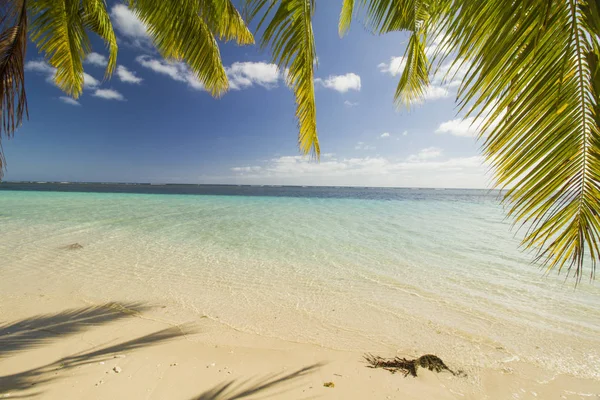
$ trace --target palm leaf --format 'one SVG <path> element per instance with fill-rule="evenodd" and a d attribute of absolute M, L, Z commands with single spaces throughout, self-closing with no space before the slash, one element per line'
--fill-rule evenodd
<path fill-rule="evenodd" d="M 184 61 L 188 64 L 198 79 L 213 96 L 221 96 L 228 88 L 228 82 L 225 70 L 222 64 L 218 45 L 209 26 L 206 21 L 214 17 L 201 16 L 200 0 L 130 0 L 129 5 L 131 9 L 147 27 L 154 44 L 163 57 Z M 233 38 L 233 33 L 244 36 L 233 28 L 228 30 L 217 25 L 213 26 L 217 34 Z M 205 11 L 211 9 L 224 13 L 223 8 L 213 7 L 205 7 Z"/>
<path fill-rule="evenodd" d="M 269 15 L 271 19 L 263 30 L 261 45 L 263 48 L 270 45 L 272 50 L 274 62 L 278 64 L 280 70 L 287 70 L 287 84 L 293 88 L 297 104 L 296 115 L 299 127 L 299 148 L 305 154 L 313 153 L 318 159 L 320 152 L 319 142 L 316 125 L 316 110 L 314 90 L 314 64 L 316 57 L 314 38 L 312 27 L 312 20 L 315 4 L 315 0 L 282 0 L 278 1 L 264 0 L 247 0 L 247 8 L 250 19 L 260 18 L 257 30 L 261 30 Z"/>
<path fill-rule="evenodd" d="M 355 0 L 344 0 L 343 2 L 342 9 L 339 22 L 338 29 L 340 37 L 342 37 L 346 34 L 349 29 L 354 11 L 354 6 Z"/>
<path fill-rule="evenodd" d="M 90 43 L 86 32 L 86 28 L 80 0 L 29 0 L 28 9 L 32 18 L 31 39 L 37 46 L 40 52 L 44 54 L 51 65 L 57 69 L 55 80 L 56 84 L 66 93 L 75 98 L 79 97 L 83 89 L 84 79 L 83 59 L 90 51 Z"/>
<path fill-rule="evenodd" d="M 356 8 L 353 0 L 344 2 L 340 19 L 340 35 L 348 29 L 355 6 L 357 12 L 363 14 L 365 26 L 374 33 L 379 34 L 405 30 L 411 33 L 404 56 L 405 64 L 396 91 L 394 99 L 397 105 L 409 107 L 413 103 L 417 103 L 421 101 L 429 85 L 430 62 L 426 53 L 427 30 L 430 19 L 429 9 L 433 7 L 429 1 L 419 0 L 359 0 Z"/>
<path fill-rule="evenodd" d="M 414 32 L 420 28 L 419 23 L 423 20 L 418 16 L 422 16 L 424 11 L 428 8 L 431 1 L 417 0 L 359 0 L 352 6 L 358 14 L 362 15 L 364 24 L 368 29 L 377 34 L 382 34 L 394 31 L 408 30 Z M 346 14 L 351 10 L 346 9 L 346 3 L 341 14 L 344 16 L 344 21 L 348 19 Z"/>
<path fill-rule="evenodd" d="M 91 31 L 95 33 L 103 39 L 109 48 L 109 58 L 106 70 L 106 77 L 109 78 L 115 70 L 117 57 L 118 47 L 115 34 L 111 23 L 109 15 L 106 9 L 106 5 L 105 0 L 83 0 L 83 10 L 84 14 L 83 19 L 84 26 Z"/>
<path fill-rule="evenodd" d="M 254 44 L 254 38 L 252 34 L 236 8 L 230 0 L 203 0 L 199 2 L 200 4 L 200 13 L 209 27 L 212 33 L 221 40 L 230 41 L 235 40 L 238 45 L 243 45 Z"/>
<path fill-rule="evenodd" d="M 2 128 L 7 137 L 11 137 L 16 129 L 22 122 L 23 114 L 27 114 L 27 106 L 24 82 L 24 65 L 27 42 L 27 16 L 25 0 L 21 0 L 1 5 L 2 15 L 0 22 L 3 30 L 0 34 L 0 105 L 2 121 L 0 125 L 0 178 L 1 180 L 6 165 L 1 144 Z"/>
<path fill-rule="evenodd" d="M 574 271 L 576 279 L 580 281 L 585 263 L 591 262 L 590 279 L 594 276 L 596 263 L 599 257 L 600 229 L 600 175 L 599 72 L 598 67 L 599 45 L 597 4 L 592 1 L 540 1 L 528 0 L 506 4 L 502 2 L 477 3 L 462 1 L 453 1 L 443 25 L 458 59 L 472 63 L 459 91 L 460 105 L 474 115 L 487 119 L 481 130 L 490 134 L 484 138 L 484 153 L 495 170 L 498 186 L 507 190 L 504 200 L 516 222 L 527 228 L 523 245 L 538 252 L 538 259 L 551 269 Z"/>
<path fill-rule="evenodd" d="M 398 106 L 404 105 L 408 108 L 411 103 L 417 103 L 421 101 L 429 85 L 429 76 L 430 64 L 425 51 L 426 45 L 426 35 L 418 31 L 413 33 L 410 37 L 405 56 L 406 64 L 397 87 L 394 99 Z"/>

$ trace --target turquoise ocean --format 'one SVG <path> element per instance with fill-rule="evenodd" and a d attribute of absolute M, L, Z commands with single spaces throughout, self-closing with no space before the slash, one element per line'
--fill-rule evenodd
<path fill-rule="evenodd" d="M 407 355 L 434 353 L 471 368 L 502 368 L 507 362 L 522 361 L 547 371 L 600 379 L 600 285 L 584 277 L 576 289 L 572 278 L 546 272 L 532 262 L 534 255 L 520 250 L 520 233 L 513 230 L 500 204 L 498 191 L 466 190 L 168 185 L 34 184 L 2 183 L 0 191 L 0 296 L 17 297 L 33 290 L 50 293 L 67 290 L 68 295 L 89 301 L 143 301 L 166 306 L 173 321 L 193 321 L 205 316 L 242 332 L 344 350 L 389 352 Z M 77 251 L 63 248 L 75 242 L 84 246 Z"/>

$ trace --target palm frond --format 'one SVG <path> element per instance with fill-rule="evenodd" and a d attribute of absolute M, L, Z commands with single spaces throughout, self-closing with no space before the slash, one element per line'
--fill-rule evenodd
<path fill-rule="evenodd" d="M 409 107 L 413 103 L 420 102 L 424 95 L 429 85 L 430 62 L 426 53 L 426 44 L 428 33 L 428 24 L 430 20 L 430 9 L 435 7 L 430 1 L 422 0 L 359 0 L 356 6 L 353 1 L 344 1 L 339 28 L 341 34 L 348 29 L 354 9 L 363 16 L 365 26 L 374 33 L 381 34 L 396 31 L 409 31 L 411 35 L 404 55 L 404 67 L 396 91 L 394 99 L 396 105 Z"/>
<path fill-rule="evenodd" d="M 498 186 L 507 190 L 504 200 L 516 222 L 527 227 L 524 242 L 525 247 L 537 250 L 539 259 L 551 270 L 574 269 L 576 280 L 580 281 L 585 263 L 591 262 L 590 278 L 594 276 L 596 263 L 600 256 L 600 133 L 599 123 L 600 75 L 598 69 L 599 45 L 597 4 L 592 1 L 543 1 L 528 0 L 516 2 L 476 2 L 454 1 L 443 27 L 459 60 L 472 63 L 459 90 L 460 105 L 471 113 L 486 120 L 482 130 L 490 134 L 484 138 L 484 153 L 495 170 Z"/>
<path fill-rule="evenodd" d="M 24 67 L 27 42 L 27 13 L 25 0 L 21 0 L 1 5 L 2 15 L 0 22 L 2 29 L 0 36 L 0 108 L 2 121 L 0 125 L 0 180 L 2 179 L 6 163 L 3 154 L 1 141 L 3 128 L 5 136 L 11 137 L 16 129 L 22 122 L 23 115 L 27 113 L 27 106 L 24 82 Z"/>
<path fill-rule="evenodd" d="M 363 17 L 365 26 L 374 33 L 379 34 L 389 33 L 389 32 L 406 30 L 414 32 L 420 28 L 419 24 L 422 20 L 419 16 L 426 10 L 428 5 L 432 1 L 416 0 L 358 0 L 354 7 L 357 13 Z"/>
<path fill-rule="evenodd" d="M 254 19 L 260 16 L 258 30 L 260 30 L 270 14 L 271 19 L 264 29 L 261 43 L 262 47 L 271 46 L 274 61 L 282 71 L 287 70 L 287 82 L 294 90 L 297 106 L 296 115 L 298 119 L 299 131 L 299 148 L 305 154 L 313 153 L 318 158 L 320 154 L 320 150 L 316 124 L 316 110 L 314 90 L 314 63 L 316 55 L 312 23 L 315 4 L 315 0 L 247 0 L 249 18 Z"/>
<path fill-rule="evenodd" d="M 243 45 L 254 44 L 254 38 L 240 14 L 236 8 L 230 0 L 203 0 L 199 2 L 200 8 L 200 13 L 209 27 L 212 33 L 222 40 L 228 41 L 235 40 L 238 45 Z"/>
<path fill-rule="evenodd" d="M 31 24 L 31 39 L 48 60 L 51 65 L 57 69 L 55 80 L 56 84 L 66 93 L 77 99 L 83 90 L 84 78 L 83 60 L 90 51 L 90 43 L 86 31 L 84 17 L 79 0 L 29 0 L 28 9 L 33 20 Z"/>
<path fill-rule="evenodd" d="M 406 64 L 401 75 L 396 91 L 394 99 L 398 107 L 403 105 L 407 107 L 414 103 L 417 103 L 421 101 L 429 85 L 429 76 L 430 64 L 425 50 L 426 46 L 426 37 L 424 33 L 420 32 L 416 32 L 411 34 L 404 59 Z"/>
<path fill-rule="evenodd" d="M 354 6 L 355 0 L 344 0 L 343 3 L 338 26 L 339 36 L 342 37 L 346 34 L 349 28 L 352 21 L 352 17 L 354 12 Z"/>
<path fill-rule="evenodd" d="M 130 0 L 129 5 L 131 9 L 147 27 L 154 44 L 163 57 L 185 61 L 189 65 L 197 78 L 213 96 L 221 96 L 228 88 L 228 82 L 225 70 L 222 64 L 219 48 L 214 36 L 200 12 L 201 8 L 198 0 Z M 231 30 L 221 30 L 225 36 L 232 35 Z"/>
<path fill-rule="evenodd" d="M 83 22 L 85 27 L 99 36 L 104 40 L 109 49 L 109 57 L 105 75 L 108 79 L 115 70 L 117 57 L 118 47 L 115 34 L 110 19 L 110 17 L 106 9 L 106 5 L 105 0 L 83 0 Z"/>

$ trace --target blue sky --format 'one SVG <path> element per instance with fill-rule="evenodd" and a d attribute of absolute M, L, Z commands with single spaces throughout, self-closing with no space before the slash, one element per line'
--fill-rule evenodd
<path fill-rule="evenodd" d="M 26 82 L 30 117 L 11 140 L 3 140 L 8 166 L 5 180 L 264 184 L 440 187 L 487 187 L 492 179 L 481 159 L 472 121 L 459 122 L 455 106 L 456 80 L 443 84 L 435 78 L 424 103 L 408 111 L 395 109 L 393 98 L 406 41 L 404 34 L 372 36 L 356 22 L 347 36 L 340 40 L 337 31 L 337 20 L 341 1 L 322 1 L 317 4 L 314 26 L 319 63 L 315 81 L 319 137 L 323 155 L 319 164 L 302 157 L 298 152 L 294 97 L 276 67 L 270 63 L 270 54 L 253 46 L 240 47 L 223 43 L 220 50 L 233 88 L 222 99 L 214 99 L 206 92 L 184 65 L 166 62 L 154 51 L 142 25 L 123 5 L 108 2 L 119 41 L 118 70 L 110 80 L 103 80 L 106 51 L 101 41 L 93 40 L 94 48 L 86 63 L 86 88 L 77 103 L 66 97 L 52 82 L 53 71 L 36 52 L 33 44 L 29 44 Z"/>

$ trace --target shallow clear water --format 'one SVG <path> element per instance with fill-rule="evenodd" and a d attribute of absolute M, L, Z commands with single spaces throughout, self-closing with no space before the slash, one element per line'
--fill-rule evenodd
<path fill-rule="evenodd" d="M 62 185 L 11 186 L 3 183 L 0 188 L 59 189 L 68 192 L 0 190 L 0 289 L 6 295 L 16 296 L 28 286 L 21 282 L 34 281 L 37 289 L 48 292 L 64 286 L 72 288 L 72 295 L 91 300 L 142 300 L 169 306 L 174 319 L 187 320 L 207 316 L 242 331 L 335 348 L 365 350 L 397 349 L 404 354 L 436 353 L 476 367 L 500 367 L 508 360 L 520 359 L 551 371 L 600 378 L 600 289 L 597 283 L 582 282 L 577 288 L 563 276 L 547 275 L 530 263 L 531 255 L 522 253 L 499 204 L 497 192 L 447 190 L 164 186 Z M 71 252 L 60 247 L 77 242 L 85 247 Z M 132 191 L 138 193 L 109 193 L 113 191 Z"/>

